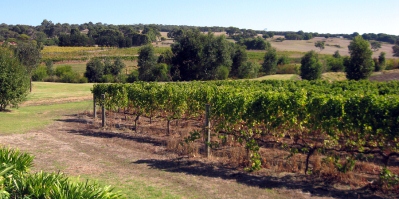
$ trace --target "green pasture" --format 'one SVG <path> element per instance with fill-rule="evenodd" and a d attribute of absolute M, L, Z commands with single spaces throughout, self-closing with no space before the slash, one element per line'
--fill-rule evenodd
<path fill-rule="evenodd" d="M 92 107 L 92 101 L 80 101 L 82 102 L 65 103 L 59 104 L 45 105 L 31 106 L 21 107 L 18 109 L 11 109 L 10 112 L 0 112 L 0 119 L 1 123 L 0 128 L 0 134 L 25 133 L 29 131 L 42 129 L 47 125 L 51 124 L 54 120 L 59 119 L 65 115 L 80 113 L 78 112 L 90 111 Z"/>
<path fill-rule="evenodd" d="M 47 82 L 33 82 L 33 84 L 32 93 L 29 94 L 27 100 L 31 102 L 37 102 L 45 100 L 53 100 L 71 97 L 82 97 L 91 95 L 91 93 L 90 89 L 91 89 L 93 85 L 92 83 L 80 84 L 57 83 Z"/>
<path fill-rule="evenodd" d="M 13 108 L 8 112 L 0 112 L 0 119 L 1 123 L 0 128 L 0 134 L 20 133 L 24 133 L 32 130 L 36 130 L 44 127 L 56 119 L 60 119 L 63 115 L 74 114 L 91 110 L 92 106 L 92 101 L 90 100 L 83 101 L 82 97 L 87 97 L 91 96 L 90 87 L 91 89 L 93 84 L 72 84 L 60 83 L 38 82 L 33 82 L 33 91 L 27 96 L 27 104 L 41 104 L 39 105 L 23 105 L 17 109 Z M 68 100 L 59 102 L 56 101 L 62 99 L 67 99 L 70 98 L 78 98 L 68 104 Z"/>

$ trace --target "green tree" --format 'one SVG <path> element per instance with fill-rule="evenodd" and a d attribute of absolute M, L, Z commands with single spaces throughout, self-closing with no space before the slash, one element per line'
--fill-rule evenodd
<path fill-rule="evenodd" d="M 396 43 L 397 44 L 392 47 L 393 52 L 393 56 L 398 57 L 399 57 L 399 40 L 397 40 Z"/>
<path fill-rule="evenodd" d="M 333 57 L 331 57 L 327 58 L 327 62 L 328 70 L 333 72 L 337 72 L 344 71 L 344 59 L 341 57 L 335 57 L 333 54 Z"/>
<path fill-rule="evenodd" d="M 375 66 L 375 71 L 381 71 L 385 69 L 386 65 L 386 60 L 385 56 L 386 54 L 385 52 L 381 52 L 377 60 L 377 58 L 374 60 L 373 58 Z"/>
<path fill-rule="evenodd" d="M 167 48 L 165 51 L 161 52 L 157 62 L 160 63 L 164 63 L 168 65 L 170 65 L 172 62 L 173 53 L 172 53 L 171 49 Z"/>
<path fill-rule="evenodd" d="M 52 60 L 49 60 L 45 61 L 45 62 L 47 73 L 49 76 L 53 76 L 54 70 L 53 66 L 53 62 Z"/>
<path fill-rule="evenodd" d="M 374 52 L 378 51 L 381 47 L 381 42 L 376 41 L 372 41 L 370 42 L 371 48 Z"/>
<path fill-rule="evenodd" d="M 346 77 L 350 80 L 355 80 L 366 79 L 370 76 L 374 69 L 374 63 L 372 58 L 372 54 L 373 52 L 371 51 L 369 42 L 365 40 L 360 36 L 356 36 L 351 42 L 349 46 L 348 45 L 350 55 L 350 59 L 348 64 L 346 67 Z"/>
<path fill-rule="evenodd" d="M 39 48 L 34 43 L 30 42 L 19 42 L 15 49 L 15 54 L 18 58 L 19 59 L 21 64 L 26 67 L 26 69 L 29 75 L 30 81 L 30 93 L 32 90 L 32 76 L 33 72 L 37 67 L 39 65 L 41 58 L 41 53 Z"/>
<path fill-rule="evenodd" d="M 239 69 L 247 60 L 248 58 L 246 50 L 244 46 L 239 45 L 232 43 L 232 63 L 231 71 L 229 75 L 232 77 L 238 77 L 242 76 L 240 74 L 241 71 Z"/>
<path fill-rule="evenodd" d="M 309 80 L 314 80 L 319 79 L 321 78 L 322 66 L 321 62 L 319 61 L 318 56 L 316 52 L 312 50 L 312 51 L 307 52 L 302 58 L 301 60 L 301 64 L 300 71 L 302 79 Z"/>
<path fill-rule="evenodd" d="M 319 48 L 321 52 L 325 47 L 325 42 L 323 41 L 318 41 L 315 43 L 315 47 Z"/>
<path fill-rule="evenodd" d="M 277 56 L 277 52 L 275 48 L 270 48 L 266 53 L 264 57 L 264 61 L 262 65 L 263 73 L 264 71 L 267 75 L 271 75 L 276 74 L 277 68 L 277 63 L 278 59 Z"/>
<path fill-rule="evenodd" d="M 259 71 L 261 67 L 258 63 L 250 62 L 248 61 L 239 66 L 238 71 L 238 75 L 237 77 L 242 79 L 243 78 L 247 79 L 248 78 L 256 78 L 258 75 Z"/>
<path fill-rule="evenodd" d="M 157 63 L 157 59 L 156 59 L 154 47 L 151 45 L 147 45 L 145 46 L 144 46 L 139 49 L 138 64 L 139 70 L 138 68 L 139 75 L 139 79 L 143 81 L 155 81 L 155 78 L 153 74 L 152 75 L 153 70 Z"/>
<path fill-rule="evenodd" d="M 104 65 L 100 59 L 98 58 L 92 58 L 86 65 L 86 71 L 84 75 L 88 80 L 90 82 L 101 82 L 102 77 L 104 74 Z"/>
<path fill-rule="evenodd" d="M 17 107 L 19 103 L 26 99 L 28 93 L 29 87 L 29 76 L 26 72 L 25 68 L 20 63 L 17 57 L 14 56 L 13 52 L 9 49 L 4 47 L 0 47 L 0 111 L 4 111 L 7 106 L 12 106 Z"/>
<path fill-rule="evenodd" d="M 114 75 L 115 76 L 119 75 L 121 72 L 125 67 L 125 65 L 121 58 L 116 58 L 111 66 L 110 74 Z"/>
<path fill-rule="evenodd" d="M 217 78 L 216 71 L 221 67 L 228 67 L 229 71 L 232 64 L 231 55 L 231 46 L 224 36 L 215 36 L 210 31 L 207 35 L 202 33 L 196 29 L 194 30 L 187 30 L 179 36 L 175 38 L 175 43 L 171 45 L 172 51 L 174 55 L 172 59 L 172 63 L 171 74 L 174 80 L 181 80 L 185 81 L 194 80 L 211 80 Z"/>

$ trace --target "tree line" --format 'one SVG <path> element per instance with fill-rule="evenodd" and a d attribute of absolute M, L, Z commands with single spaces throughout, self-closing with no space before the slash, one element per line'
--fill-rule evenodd
<path fill-rule="evenodd" d="M 180 29 L 184 30 L 197 29 L 202 32 L 225 32 L 231 38 L 238 42 L 247 39 L 254 39 L 260 34 L 265 38 L 269 38 L 275 35 L 282 35 L 288 40 L 308 40 L 314 37 L 340 37 L 352 39 L 360 34 L 356 32 L 349 34 L 336 34 L 298 31 L 270 31 L 262 30 L 242 29 L 235 27 L 225 27 L 215 26 L 211 27 L 203 26 L 168 25 L 158 24 L 151 24 L 147 25 L 143 24 L 123 25 L 104 24 L 100 22 L 96 23 L 91 22 L 82 24 L 54 23 L 45 19 L 39 26 L 19 25 L 8 25 L 4 23 L 0 24 L 0 41 L 6 40 L 11 42 L 21 40 L 34 40 L 41 44 L 46 45 L 75 46 L 90 46 L 97 45 L 102 46 L 125 47 L 145 45 L 154 41 L 161 40 L 161 36 L 158 32 L 169 32 L 168 37 L 173 38 L 173 32 Z M 365 33 L 361 35 L 364 39 L 395 44 L 399 38 L 399 36 L 380 33 Z M 254 49 L 253 46 L 247 49 Z"/>

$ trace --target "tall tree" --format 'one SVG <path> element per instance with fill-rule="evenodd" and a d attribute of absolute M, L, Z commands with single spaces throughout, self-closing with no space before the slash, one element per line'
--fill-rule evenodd
<path fill-rule="evenodd" d="M 92 58 L 86 65 L 86 71 L 84 75 L 88 80 L 90 82 L 101 82 L 101 79 L 104 74 L 104 65 L 100 59 L 98 58 Z"/>
<path fill-rule="evenodd" d="M 153 76 L 152 72 L 157 63 L 157 59 L 156 59 L 154 47 L 151 45 L 148 45 L 141 47 L 139 51 L 138 64 L 139 70 L 138 68 L 139 74 L 139 79 L 143 81 L 155 81 L 154 74 Z"/>
<path fill-rule="evenodd" d="M 15 106 L 15 107 L 26 98 L 27 93 L 28 95 L 29 84 L 28 75 L 24 67 L 20 63 L 18 59 L 14 56 L 13 52 L 9 49 L 4 47 L 0 47 L 0 111 L 4 111 L 8 105 Z"/>
<path fill-rule="evenodd" d="M 276 49 L 274 48 L 270 48 L 266 53 L 264 57 L 264 61 L 262 65 L 262 68 L 264 72 L 268 75 L 271 75 L 276 74 L 277 68 L 277 61 L 278 61 Z"/>
<path fill-rule="evenodd" d="M 248 58 L 245 46 L 238 45 L 233 43 L 231 43 L 232 47 L 232 61 L 233 61 L 230 74 L 231 77 L 238 77 L 240 76 L 240 72 L 239 68 L 246 62 Z"/>
<path fill-rule="evenodd" d="M 378 58 L 379 59 L 373 59 L 374 61 L 375 67 L 375 71 L 381 71 L 385 69 L 386 65 L 386 60 L 385 56 L 386 54 L 385 52 L 381 52 Z"/>
<path fill-rule="evenodd" d="M 41 59 L 41 54 L 40 50 L 37 45 L 31 42 L 19 42 L 15 49 L 15 54 L 18 58 L 23 66 L 25 66 L 30 78 L 30 92 L 32 92 L 32 74 L 39 64 Z"/>
<path fill-rule="evenodd" d="M 346 67 L 346 77 L 351 80 L 355 80 L 366 79 L 370 76 L 374 69 L 374 62 L 372 58 L 372 53 L 373 53 L 370 48 L 370 45 L 368 41 L 363 39 L 361 36 L 356 36 L 351 42 L 349 46 L 348 45 L 350 55 L 350 59 L 348 64 Z"/>
<path fill-rule="evenodd" d="M 197 29 L 195 30 L 190 30 L 186 31 L 179 36 L 175 38 L 175 43 L 171 45 L 172 51 L 174 55 L 172 59 L 172 65 L 171 72 L 174 80 L 182 80 L 186 81 L 193 80 L 205 80 L 216 79 L 216 72 L 221 71 L 225 72 L 227 68 L 229 72 L 232 63 L 231 56 L 231 46 L 224 36 L 214 36 L 214 33 L 203 34 Z M 228 67 L 221 70 L 220 67 Z"/>
<path fill-rule="evenodd" d="M 318 56 L 316 52 L 312 50 L 312 51 L 307 52 L 302 58 L 301 61 L 301 66 L 300 70 L 301 74 L 300 74 L 302 79 L 311 80 L 321 79 L 322 65 L 318 58 Z"/>

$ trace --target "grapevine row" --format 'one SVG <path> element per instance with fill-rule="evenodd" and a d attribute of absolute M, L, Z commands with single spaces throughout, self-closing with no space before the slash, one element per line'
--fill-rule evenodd
<path fill-rule="evenodd" d="M 92 91 L 99 104 L 104 104 L 108 110 L 125 109 L 136 116 L 159 117 L 167 119 L 168 129 L 171 120 L 184 118 L 188 119 L 197 117 L 204 114 L 204 104 L 211 104 L 211 113 L 212 133 L 221 139 L 216 143 L 207 143 L 215 147 L 223 145 L 227 139 L 235 141 L 245 147 L 248 152 L 249 169 L 259 169 L 261 165 L 259 150 L 259 146 L 269 143 L 279 144 L 293 153 L 303 152 L 307 154 L 305 173 L 309 172 L 308 164 L 310 156 L 317 150 L 335 154 L 340 153 L 350 154 L 352 159 L 356 154 L 371 154 L 381 156 L 386 166 L 390 158 L 394 156 L 399 156 L 399 82 L 378 83 L 365 81 L 355 82 L 348 81 L 331 83 L 322 81 L 309 82 L 305 81 L 214 81 L 216 82 L 152 83 L 140 82 L 132 84 L 95 84 Z M 105 101 L 99 100 L 102 93 L 106 93 Z"/>

